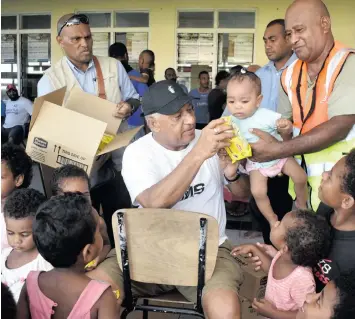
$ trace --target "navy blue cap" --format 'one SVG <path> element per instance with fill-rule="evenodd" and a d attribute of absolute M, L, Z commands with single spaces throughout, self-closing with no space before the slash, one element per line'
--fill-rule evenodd
<path fill-rule="evenodd" d="M 144 116 L 156 113 L 167 115 L 171 115 L 175 114 L 186 104 L 191 103 L 192 98 L 187 95 L 179 84 L 174 81 L 168 80 L 157 82 L 150 86 L 143 96 L 142 101 L 142 107 Z"/>

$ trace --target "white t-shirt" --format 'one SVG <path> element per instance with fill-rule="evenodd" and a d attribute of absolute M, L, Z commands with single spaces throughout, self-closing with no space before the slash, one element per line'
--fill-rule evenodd
<path fill-rule="evenodd" d="M 3 126 L 5 128 L 11 128 L 18 125 L 23 125 L 28 122 L 29 122 L 29 118 L 32 113 L 33 109 L 33 105 L 31 101 L 23 97 L 19 97 L 18 101 L 14 101 L 8 100 L 4 101 L 6 105 L 6 113 L 5 122 Z"/>
<path fill-rule="evenodd" d="M 197 130 L 195 138 L 186 149 L 179 151 L 172 151 L 165 148 L 155 141 L 151 133 L 139 139 L 127 147 L 123 157 L 122 175 L 129 192 L 134 205 L 139 205 L 136 201 L 137 196 L 147 189 L 156 184 L 173 171 L 194 146 L 200 137 L 201 131 Z M 227 238 L 225 233 L 226 223 L 226 214 L 223 195 L 224 179 L 223 173 L 220 167 L 217 155 L 205 161 L 181 200 L 171 208 L 207 214 L 213 217 L 218 221 L 219 227 L 219 244 L 221 245 Z"/>
<path fill-rule="evenodd" d="M 23 285 L 30 271 L 48 271 L 53 269 L 52 265 L 45 260 L 40 254 L 34 260 L 27 264 L 15 269 L 9 269 L 6 267 L 6 263 L 8 256 L 12 250 L 11 246 L 10 248 L 3 249 L 2 254 L 1 282 L 8 286 L 13 295 L 16 302 L 18 301 Z"/>

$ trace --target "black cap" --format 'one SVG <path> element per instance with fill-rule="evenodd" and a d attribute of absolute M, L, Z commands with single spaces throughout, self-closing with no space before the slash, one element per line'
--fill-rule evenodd
<path fill-rule="evenodd" d="M 187 95 L 183 90 L 179 84 L 173 81 L 169 80 L 165 80 L 156 83 L 149 87 L 148 91 L 145 92 L 142 99 L 142 107 L 144 115 L 145 116 L 156 113 L 167 115 L 172 115 L 176 113 L 186 104 L 191 102 L 192 98 Z"/>

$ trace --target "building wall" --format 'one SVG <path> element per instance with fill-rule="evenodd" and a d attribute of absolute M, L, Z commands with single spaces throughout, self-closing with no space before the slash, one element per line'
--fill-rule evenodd
<path fill-rule="evenodd" d="M 270 21 L 277 18 L 283 18 L 287 7 L 292 1 L 288 0 L 246 0 L 242 1 L 234 0 L 135 0 L 128 1 L 115 0 L 32 0 L 2 0 L 2 14 L 19 13 L 50 13 L 52 17 L 52 64 L 64 55 L 55 41 L 56 33 L 56 22 L 63 14 L 75 11 L 85 11 L 144 10 L 150 11 L 149 48 L 156 53 L 156 76 L 158 80 L 162 79 L 164 70 L 168 67 L 176 65 L 176 43 L 177 9 L 228 9 L 232 10 L 243 9 L 256 9 L 256 30 L 255 63 L 262 65 L 268 61 L 265 56 L 262 37 L 266 24 Z M 336 39 L 350 46 L 355 47 L 355 39 L 354 0 L 326 0 L 332 19 L 334 35 Z"/>

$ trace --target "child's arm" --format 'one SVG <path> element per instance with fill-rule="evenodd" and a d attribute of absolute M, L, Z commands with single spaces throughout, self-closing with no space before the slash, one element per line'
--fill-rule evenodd
<path fill-rule="evenodd" d="M 100 219 L 100 233 L 103 239 L 103 248 L 99 256 L 97 264 L 101 263 L 104 260 L 111 249 L 111 246 L 107 231 L 107 227 L 105 222 L 103 218 L 101 216 Z"/>
<path fill-rule="evenodd" d="M 292 139 L 293 131 L 293 127 L 292 122 L 287 119 L 283 118 L 281 118 L 276 121 L 276 123 L 277 129 L 279 133 L 284 141 L 290 140 Z"/>
<path fill-rule="evenodd" d="M 99 300 L 98 316 L 97 317 L 98 319 L 115 318 L 119 318 L 119 308 L 117 300 L 114 295 L 110 287 L 103 293 Z"/>
<path fill-rule="evenodd" d="M 30 319 L 31 317 L 27 292 L 26 282 L 25 282 L 21 291 L 21 292 L 17 305 L 17 317 L 15 318 L 22 319 Z"/>
<path fill-rule="evenodd" d="M 147 84 L 149 79 L 149 75 L 145 73 L 142 73 L 140 77 L 135 76 L 131 75 L 128 77 L 132 80 L 134 80 L 141 83 Z"/>
<path fill-rule="evenodd" d="M 260 267 L 264 272 L 268 273 L 269 270 L 271 265 L 272 258 L 262 251 L 256 246 L 252 244 L 247 244 L 249 245 L 244 245 L 238 246 L 233 249 L 231 253 L 234 257 L 235 256 L 243 254 L 247 255 L 250 257 L 254 256 L 258 256 L 260 260 L 262 263 Z"/>
<path fill-rule="evenodd" d="M 263 316 L 264 316 L 271 319 L 296 319 L 298 311 L 285 311 L 279 310 L 270 302 L 265 299 L 260 300 L 254 299 L 252 306 L 257 312 Z"/>
<path fill-rule="evenodd" d="M 86 271 L 90 271 L 96 268 L 101 262 L 105 260 L 107 256 L 111 249 L 111 246 L 107 231 L 107 227 L 105 222 L 103 218 L 101 216 L 99 219 L 100 233 L 102 237 L 103 241 L 103 247 L 101 252 L 97 258 L 95 259 L 95 263 L 85 268 Z"/>

